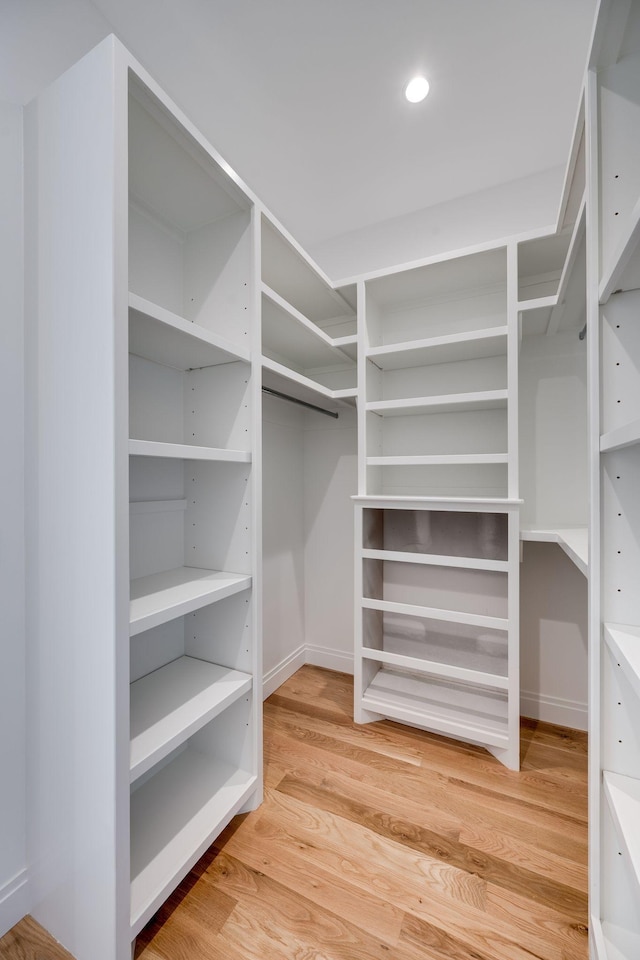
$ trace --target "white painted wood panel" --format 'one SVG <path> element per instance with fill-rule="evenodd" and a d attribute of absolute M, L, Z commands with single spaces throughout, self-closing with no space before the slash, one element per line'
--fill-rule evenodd
<path fill-rule="evenodd" d="M 249 350 L 235 345 L 230 341 L 158 305 L 135 294 L 129 293 L 129 352 L 139 357 L 182 370 L 205 367 L 237 360 L 249 360 Z"/>
<path fill-rule="evenodd" d="M 250 576 L 192 567 L 177 568 L 131 581 L 130 636 L 172 619 L 250 587 L 251 580 Z"/>
<path fill-rule="evenodd" d="M 507 325 L 496 325 L 470 331 L 419 338 L 382 345 L 369 347 L 365 355 L 383 369 L 393 369 L 477 359 L 483 357 L 506 356 Z"/>
<path fill-rule="evenodd" d="M 130 777 L 133 782 L 188 739 L 194 733 L 223 711 L 242 695 L 251 689 L 252 679 L 250 675 L 190 657 L 181 657 L 131 684 L 130 730 L 131 734 L 130 759 Z"/>
<path fill-rule="evenodd" d="M 363 702 L 366 707 L 389 717 L 485 745 L 490 744 L 497 747 L 507 747 L 507 722 L 506 697 L 504 693 L 440 680 L 421 678 L 387 668 L 381 668 L 365 690 Z"/>
<path fill-rule="evenodd" d="M 131 856 L 131 938 L 135 937 L 177 884 L 241 807 L 256 787 L 256 778 L 247 771 L 223 762 L 213 764 L 195 749 L 187 749 L 131 795 L 131 812 L 133 845 Z"/>
<path fill-rule="evenodd" d="M 118 42 L 110 37 L 40 95 L 25 113 L 26 198 L 26 321 L 28 344 L 28 389 L 31 395 L 27 433 L 29 468 L 33 473 L 27 531 L 28 556 L 33 586 L 28 604 L 31 696 L 38 709 L 30 713 L 27 751 L 31 914 L 80 960 L 120 960 L 128 946 L 128 790 L 124 768 L 128 737 L 127 490 L 126 363 L 127 341 L 126 237 L 115 238 L 116 224 L 126 224 L 126 69 Z"/>

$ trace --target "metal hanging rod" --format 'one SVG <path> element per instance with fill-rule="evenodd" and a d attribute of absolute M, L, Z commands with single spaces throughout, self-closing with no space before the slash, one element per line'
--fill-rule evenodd
<path fill-rule="evenodd" d="M 299 405 L 335 419 L 338 419 L 339 415 L 338 412 L 331 411 L 291 396 L 276 390 L 263 386 L 262 388 L 262 392 L 270 395 Z"/>

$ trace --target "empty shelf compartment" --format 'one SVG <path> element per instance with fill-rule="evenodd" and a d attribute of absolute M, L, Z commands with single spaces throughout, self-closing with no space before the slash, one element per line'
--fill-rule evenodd
<path fill-rule="evenodd" d="M 462 738 L 478 744 L 507 747 L 507 692 L 467 684 L 411 674 L 401 670 L 384 666 L 377 669 L 365 689 L 361 704 L 365 709 L 436 732 Z"/>
<path fill-rule="evenodd" d="M 203 726 L 251 689 L 252 679 L 249 674 L 188 656 L 182 656 L 134 682 L 130 688 L 130 778 L 132 782 L 156 764 Z"/>

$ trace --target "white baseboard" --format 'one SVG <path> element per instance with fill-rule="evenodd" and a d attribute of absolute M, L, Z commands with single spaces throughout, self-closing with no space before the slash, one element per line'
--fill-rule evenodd
<path fill-rule="evenodd" d="M 263 699 L 265 699 L 273 693 L 282 684 L 300 668 L 307 662 L 306 657 L 306 647 L 302 645 L 263 676 Z"/>
<path fill-rule="evenodd" d="M 30 911 L 27 870 L 23 869 L 0 887 L 0 938 Z"/>
<path fill-rule="evenodd" d="M 354 657 L 352 653 L 347 653 L 343 651 L 311 644 L 306 644 L 306 663 L 328 669 L 350 674 L 354 674 Z"/>
<path fill-rule="evenodd" d="M 523 716 L 538 720 L 579 730 L 588 730 L 588 709 L 586 703 L 578 702 L 527 691 L 521 691 L 520 700 L 520 711 Z"/>

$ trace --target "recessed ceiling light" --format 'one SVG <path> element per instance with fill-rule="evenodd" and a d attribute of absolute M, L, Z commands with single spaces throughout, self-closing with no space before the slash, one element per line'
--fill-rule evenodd
<path fill-rule="evenodd" d="M 427 95 L 429 91 L 429 82 L 422 76 L 416 76 L 408 82 L 405 88 L 405 96 L 408 101 L 412 103 L 417 103 L 422 101 Z"/>

